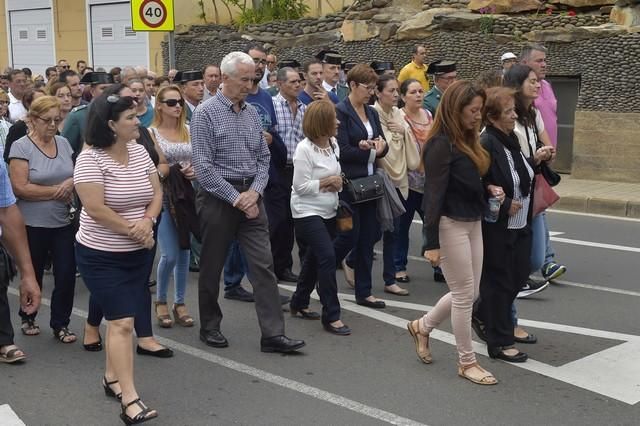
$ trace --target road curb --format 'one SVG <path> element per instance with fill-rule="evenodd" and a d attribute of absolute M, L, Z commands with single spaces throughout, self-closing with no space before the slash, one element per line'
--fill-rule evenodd
<path fill-rule="evenodd" d="M 597 197 L 590 197 L 566 195 L 562 196 L 557 203 L 553 205 L 553 209 L 586 213 L 598 214 L 623 217 L 640 219 L 640 202 L 634 201 L 628 201 L 616 199 L 609 199 Z"/>

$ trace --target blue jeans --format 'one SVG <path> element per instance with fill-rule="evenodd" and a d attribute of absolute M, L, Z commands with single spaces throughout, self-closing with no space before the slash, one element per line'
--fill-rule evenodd
<path fill-rule="evenodd" d="M 167 294 L 171 272 L 173 271 L 175 292 L 174 295 L 174 303 L 179 304 L 184 303 L 184 299 L 188 273 L 190 253 L 190 249 L 181 249 L 179 245 L 177 229 L 168 209 L 164 208 L 161 214 L 161 219 L 159 223 L 158 236 L 158 242 L 161 254 L 157 269 L 157 301 L 167 303 Z"/>
<path fill-rule="evenodd" d="M 398 225 L 394 224 L 397 230 L 397 235 L 395 245 L 394 256 L 395 272 L 399 272 L 406 271 L 408 260 L 409 240 L 410 228 L 416 211 L 422 220 L 424 214 L 422 208 L 422 204 L 423 194 L 409 189 L 409 193 L 406 201 L 401 198 L 406 211 L 399 219 Z"/>
<path fill-rule="evenodd" d="M 531 266 L 530 272 L 534 272 L 541 269 L 545 261 L 546 251 L 546 236 L 548 236 L 548 232 L 544 222 L 546 222 L 544 213 L 532 218 L 531 226 L 532 234 Z"/>
<path fill-rule="evenodd" d="M 224 280 L 224 290 L 227 291 L 232 289 L 240 285 L 242 280 L 248 269 L 246 260 L 236 239 L 231 244 L 225 261 L 223 274 Z"/>
<path fill-rule="evenodd" d="M 546 216 L 546 212 L 544 212 L 540 215 L 543 216 L 543 221 L 545 233 L 545 257 L 544 261 L 543 266 L 548 263 L 554 261 L 555 257 L 555 252 L 551 244 L 548 222 Z"/>

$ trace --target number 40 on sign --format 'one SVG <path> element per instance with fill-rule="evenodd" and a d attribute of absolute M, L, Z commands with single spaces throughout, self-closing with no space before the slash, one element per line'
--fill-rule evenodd
<path fill-rule="evenodd" d="M 132 27 L 134 31 L 174 31 L 174 0 L 131 0 Z"/>

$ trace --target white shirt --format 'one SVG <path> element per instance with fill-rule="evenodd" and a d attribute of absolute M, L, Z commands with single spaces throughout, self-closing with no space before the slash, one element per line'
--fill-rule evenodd
<path fill-rule="evenodd" d="M 337 95 L 337 84 L 336 86 L 332 86 L 325 81 L 323 79 L 322 85 L 324 89 L 328 92 L 332 92 Z"/>
<path fill-rule="evenodd" d="M 269 87 L 269 81 L 268 83 L 270 71 L 267 69 L 265 69 L 265 71 L 263 75 L 263 77 L 259 83 L 260 88 L 267 90 Z"/>
<path fill-rule="evenodd" d="M 306 137 L 297 146 L 293 158 L 294 171 L 290 206 L 293 218 L 300 218 L 319 215 L 324 219 L 329 219 L 335 217 L 339 201 L 337 192 L 321 192 L 319 188 L 321 179 L 330 176 L 337 176 L 341 174 L 341 170 L 339 162 L 339 148 L 335 138 L 331 139 L 332 148 L 320 148 L 314 144 Z"/>
<path fill-rule="evenodd" d="M 536 143 L 539 139 L 538 135 L 535 134 L 535 130 L 533 126 L 525 128 L 522 124 L 516 121 L 514 132 L 518 139 L 522 152 L 526 158 L 532 157 L 531 152 L 535 153 L 537 149 Z M 536 123 L 538 134 L 545 130 L 545 127 L 539 110 L 535 109 L 536 113 L 535 123 Z"/>
<path fill-rule="evenodd" d="M 27 110 L 22 103 L 22 101 L 15 98 L 9 91 L 9 98 L 10 102 L 9 107 L 9 117 L 11 122 L 14 123 L 19 120 L 21 120 L 25 118 L 27 114 Z"/>

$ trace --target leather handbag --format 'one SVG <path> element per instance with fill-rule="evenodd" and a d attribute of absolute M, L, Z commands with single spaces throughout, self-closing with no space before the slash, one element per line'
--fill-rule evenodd
<path fill-rule="evenodd" d="M 558 173 L 551 169 L 548 163 L 543 161 L 540 165 L 541 174 L 550 186 L 556 186 L 561 181 L 561 177 Z"/>
<path fill-rule="evenodd" d="M 343 175 L 343 189 L 349 194 L 352 203 L 356 204 L 378 199 L 384 197 L 384 183 L 382 177 L 376 174 L 370 176 L 354 179 L 348 179 Z"/>
<path fill-rule="evenodd" d="M 560 197 L 546 180 L 542 174 L 537 174 L 536 176 L 533 197 L 533 203 L 532 214 L 535 216 L 546 210 L 558 201 Z"/>

